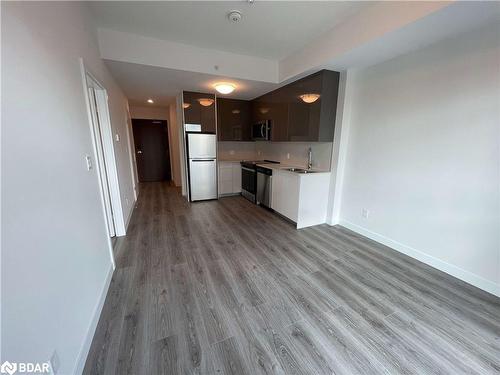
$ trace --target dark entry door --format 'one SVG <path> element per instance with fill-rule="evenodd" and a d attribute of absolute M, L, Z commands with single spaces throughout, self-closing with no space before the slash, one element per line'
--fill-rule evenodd
<path fill-rule="evenodd" d="M 171 174 L 169 154 L 168 127 L 167 121 L 138 119 L 133 119 L 132 121 L 139 182 L 163 181 L 171 179 Z"/>

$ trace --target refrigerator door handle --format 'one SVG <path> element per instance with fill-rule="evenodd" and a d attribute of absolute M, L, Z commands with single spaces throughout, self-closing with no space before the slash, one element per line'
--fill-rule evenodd
<path fill-rule="evenodd" d="M 191 161 L 196 162 L 214 162 L 217 160 L 215 159 L 191 159 Z"/>

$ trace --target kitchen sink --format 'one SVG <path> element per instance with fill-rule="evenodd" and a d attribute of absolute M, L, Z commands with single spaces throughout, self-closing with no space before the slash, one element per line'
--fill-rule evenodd
<path fill-rule="evenodd" d="M 318 171 L 304 169 L 298 168 L 288 168 L 285 170 L 297 173 L 306 174 L 311 173 L 315 173 Z"/>

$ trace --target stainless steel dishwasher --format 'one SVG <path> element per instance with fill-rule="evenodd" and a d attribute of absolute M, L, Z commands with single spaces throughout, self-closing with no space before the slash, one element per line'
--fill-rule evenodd
<path fill-rule="evenodd" d="M 272 169 L 259 166 L 256 168 L 257 174 L 257 180 L 256 203 L 259 205 L 269 208 L 271 208 L 272 188 Z"/>

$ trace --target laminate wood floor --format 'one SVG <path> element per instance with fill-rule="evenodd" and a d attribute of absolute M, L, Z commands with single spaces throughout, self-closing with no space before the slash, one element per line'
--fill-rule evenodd
<path fill-rule="evenodd" d="M 377 374 L 425 374 L 500 373 L 500 299 L 342 227 L 319 226 L 298 231 L 277 216 L 239 197 L 189 204 L 181 196 L 179 190 L 164 183 L 143 184 L 128 234 L 117 248 L 117 265 L 84 370 L 85 374 Z"/>

